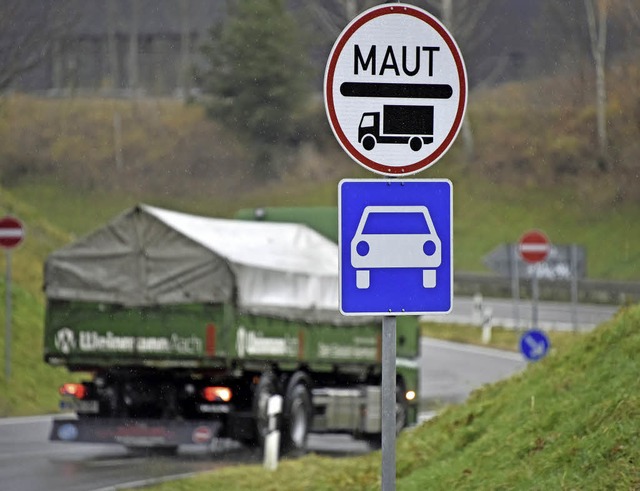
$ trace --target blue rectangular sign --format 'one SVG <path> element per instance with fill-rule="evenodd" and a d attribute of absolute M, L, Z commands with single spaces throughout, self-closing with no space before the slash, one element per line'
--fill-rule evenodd
<path fill-rule="evenodd" d="M 340 311 L 346 315 L 409 315 L 450 312 L 453 298 L 453 266 L 452 183 L 445 179 L 392 179 L 345 179 L 339 183 Z"/>

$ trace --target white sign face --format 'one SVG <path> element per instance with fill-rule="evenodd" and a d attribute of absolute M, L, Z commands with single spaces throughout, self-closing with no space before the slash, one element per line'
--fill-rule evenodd
<path fill-rule="evenodd" d="M 393 176 L 414 174 L 433 164 L 449 149 L 456 137 L 463 120 L 467 99 L 467 83 L 465 66 L 459 50 L 453 38 L 439 21 L 428 13 L 413 6 L 397 3 L 378 6 L 364 12 L 350 23 L 339 36 L 330 54 L 325 73 L 324 88 L 326 110 L 331 127 L 343 149 L 357 162 L 369 170 L 384 175 Z"/>

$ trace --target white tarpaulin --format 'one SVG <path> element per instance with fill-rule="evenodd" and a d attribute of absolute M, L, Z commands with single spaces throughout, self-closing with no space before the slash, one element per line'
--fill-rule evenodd
<path fill-rule="evenodd" d="M 203 217 L 142 205 L 124 213 L 93 233 L 51 254 L 45 263 L 45 291 L 48 298 L 116 303 L 134 306 L 203 302 L 212 303 L 235 301 L 242 311 L 310 321 L 327 321 L 337 323 L 363 322 L 341 316 L 338 309 L 338 248 L 335 244 L 310 228 L 299 224 L 243 221 Z"/>

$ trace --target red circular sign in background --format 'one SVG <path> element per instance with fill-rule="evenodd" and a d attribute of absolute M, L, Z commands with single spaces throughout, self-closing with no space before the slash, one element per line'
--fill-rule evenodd
<path fill-rule="evenodd" d="M 520 239 L 518 245 L 518 251 L 520 256 L 525 262 L 532 263 L 542 262 L 547 259 L 551 249 L 551 244 L 547 236 L 542 232 L 538 230 L 533 230 L 525 233 Z"/>
<path fill-rule="evenodd" d="M 21 242 L 24 236 L 24 230 L 21 221 L 11 216 L 6 216 L 0 219 L 0 247 L 8 249 L 15 247 Z"/>

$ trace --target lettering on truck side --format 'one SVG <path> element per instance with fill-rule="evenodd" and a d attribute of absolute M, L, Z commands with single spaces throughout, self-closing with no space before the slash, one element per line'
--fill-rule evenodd
<path fill-rule="evenodd" d="M 109 331 L 105 334 L 94 331 L 81 331 L 77 333 L 66 326 L 57 331 L 54 337 L 55 348 L 67 355 L 72 351 L 91 352 L 160 353 L 174 353 L 184 355 L 196 355 L 203 352 L 203 340 L 196 336 L 184 337 L 174 333 L 167 337 L 157 337 L 149 336 L 145 337 L 123 336 L 118 336 Z"/>
<path fill-rule="evenodd" d="M 243 358 L 247 355 L 251 356 L 256 355 L 287 356 L 296 356 L 298 352 L 299 342 L 298 337 L 275 337 L 265 336 L 261 331 L 251 331 L 242 326 L 237 329 L 236 340 L 236 347 L 239 358 Z"/>

